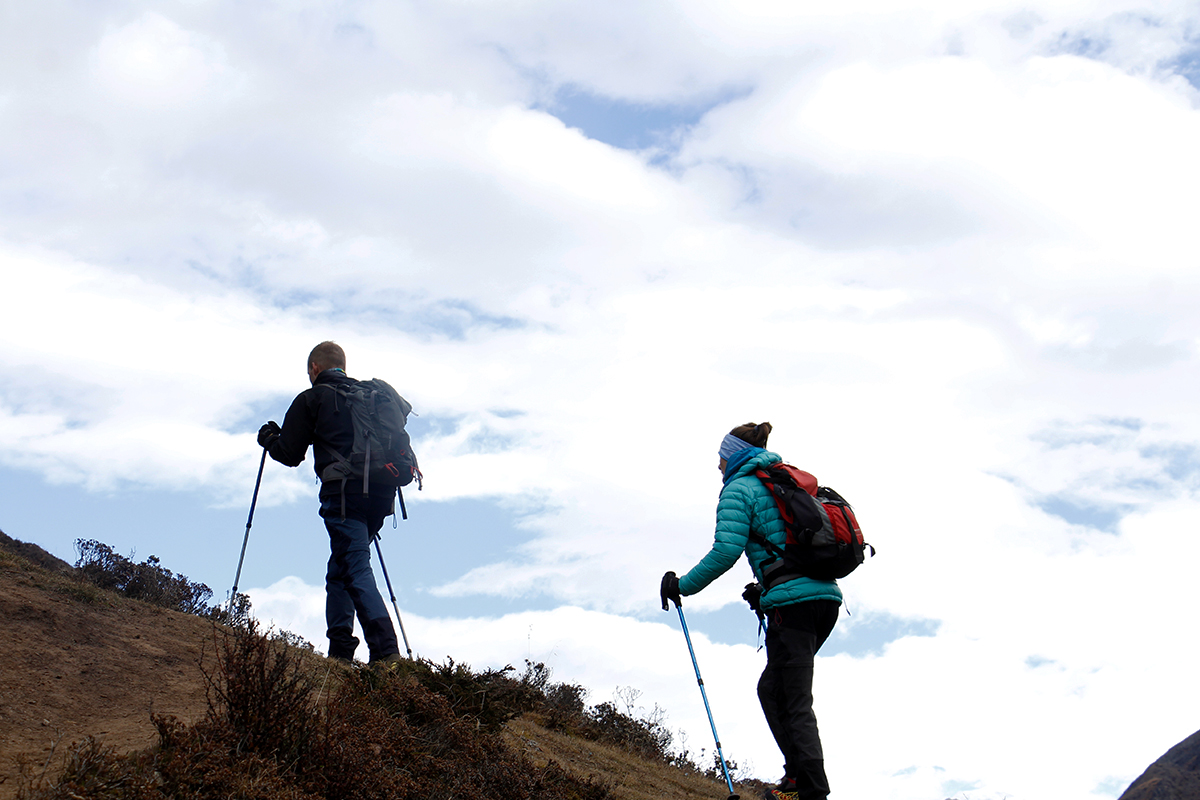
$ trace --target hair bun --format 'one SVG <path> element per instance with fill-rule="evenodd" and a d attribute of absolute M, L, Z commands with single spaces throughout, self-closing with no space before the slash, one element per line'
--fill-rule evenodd
<path fill-rule="evenodd" d="M 768 436 L 772 430 L 772 426 L 769 422 L 757 423 L 750 422 L 737 427 L 729 432 L 734 436 L 741 439 L 751 445 L 756 447 L 765 448 L 767 443 Z"/>

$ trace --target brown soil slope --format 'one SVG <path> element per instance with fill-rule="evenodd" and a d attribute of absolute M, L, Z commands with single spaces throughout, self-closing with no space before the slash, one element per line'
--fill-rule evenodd
<path fill-rule="evenodd" d="M 58 739 L 65 745 L 91 734 L 121 752 L 145 748 L 158 741 L 150 717 L 151 710 L 190 720 L 202 714 L 206 706 L 203 678 L 198 668 L 202 645 L 213 633 L 207 620 L 129 600 L 82 583 L 62 571 L 52 573 L 19 556 L 0 549 L 0 701 L 0 799 L 13 796 L 20 761 L 41 767 Z"/>
<path fill-rule="evenodd" d="M 157 735 L 149 713 L 171 714 L 188 723 L 197 720 L 206 712 L 205 683 L 199 667 L 202 651 L 212 652 L 213 628 L 209 621 L 126 599 L 75 580 L 68 566 L 49 556 L 32 559 L 26 543 L 17 556 L 13 541 L 5 536 L 0 546 L 0 800 L 14 798 L 22 765 L 36 777 L 50 760 L 52 776 L 71 743 L 93 735 L 118 752 L 130 752 L 156 745 Z M 606 783 L 621 800 L 683 800 L 687 798 L 724 798 L 729 794 L 723 783 L 639 758 L 617 748 L 548 731 L 526 717 L 509 724 L 508 742 L 538 764 L 550 760 L 583 777 L 592 776 Z M 745 786 L 741 795 L 748 798 L 754 790 Z"/>

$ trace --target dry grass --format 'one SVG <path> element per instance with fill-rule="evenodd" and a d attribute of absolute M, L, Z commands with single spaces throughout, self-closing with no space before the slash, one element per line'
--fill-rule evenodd
<path fill-rule="evenodd" d="M 169 797 L 342 798 L 472 798 L 598 800 L 611 797 L 665 800 L 728 796 L 724 783 L 670 752 L 661 719 L 628 717 L 609 704 L 586 708 L 582 686 L 552 683 L 545 665 L 528 664 L 523 677 L 510 668 L 474 673 L 466 664 L 409 662 L 389 675 L 348 668 L 278 638 L 227 628 L 113 594 L 65 573 L 52 573 L 0 547 L 0 607 L 9 621 L 0 635 L 11 658 L 0 678 L 17 680 L 10 689 L 0 688 L 0 739 L 26 769 L 23 780 L 0 774 L 0 797 L 48 798 L 115 798 L 153 800 Z M 194 698 L 177 711 L 159 697 Z M 757 796 L 752 785 L 739 788 L 743 797 Z M 147 712 L 164 708 L 181 718 Z"/>
<path fill-rule="evenodd" d="M 697 770 L 691 770 L 644 758 L 622 747 L 545 729 L 539 723 L 537 714 L 528 714 L 507 724 L 505 734 L 511 745 L 537 765 L 555 761 L 574 774 L 591 777 L 607 786 L 618 800 L 678 800 L 682 798 L 727 798 L 728 790 L 723 780 L 714 780 Z M 758 797 L 765 785 L 757 781 L 735 784 L 735 788 L 742 798 Z"/>

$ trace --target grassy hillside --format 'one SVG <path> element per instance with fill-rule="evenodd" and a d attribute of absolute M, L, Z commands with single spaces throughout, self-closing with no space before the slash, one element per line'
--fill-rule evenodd
<path fill-rule="evenodd" d="M 169 610 L 95 586 L 67 564 L 0 535 L 0 703 L 0 798 L 386 798 L 576 798 L 580 800 L 727 797 L 725 785 L 669 751 L 669 737 L 660 722 L 629 717 L 608 703 L 585 707 L 582 686 L 553 682 L 543 665 L 527 664 L 522 675 L 511 669 L 474 672 L 463 664 L 408 662 L 390 674 L 334 663 L 284 637 L 264 635 L 253 623 L 230 629 L 196 615 Z M 742 797 L 756 795 L 757 786 L 744 786 Z"/>

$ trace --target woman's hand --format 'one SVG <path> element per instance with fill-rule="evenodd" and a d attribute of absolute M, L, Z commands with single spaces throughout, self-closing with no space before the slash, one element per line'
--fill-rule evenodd
<path fill-rule="evenodd" d="M 679 581 L 676 575 L 673 571 L 667 571 L 663 577 L 660 586 L 660 594 L 662 602 L 662 610 L 668 610 L 668 600 L 673 601 L 678 608 L 681 604 L 681 598 L 679 588 Z"/>

